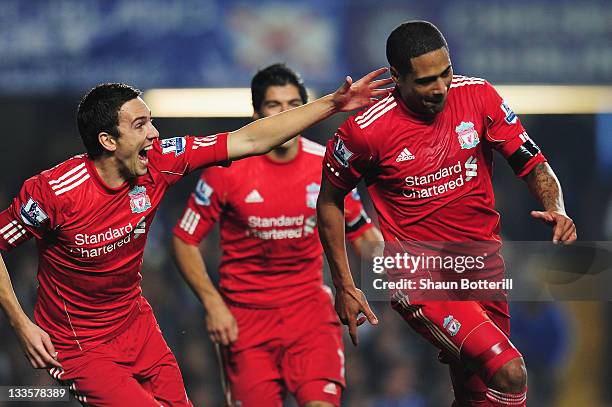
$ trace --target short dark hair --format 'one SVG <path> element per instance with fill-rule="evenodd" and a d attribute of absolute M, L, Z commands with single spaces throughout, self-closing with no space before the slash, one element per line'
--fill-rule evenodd
<path fill-rule="evenodd" d="M 386 47 L 386 51 L 387 59 L 391 67 L 395 68 L 401 76 L 412 72 L 411 58 L 417 57 L 444 47 L 448 50 L 447 42 L 441 32 L 431 22 L 414 20 L 402 23 L 392 31 L 387 40 Z"/>
<path fill-rule="evenodd" d="M 267 90 L 270 86 L 284 86 L 289 84 L 297 86 L 301 100 L 305 104 L 308 98 L 304 83 L 300 75 L 283 63 L 276 63 L 258 71 L 252 79 L 251 84 L 252 103 L 255 112 L 259 112 L 262 106 Z"/>
<path fill-rule="evenodd" d="M 80 102 L 77 111 L 77 123 L 78 129 L 86 149 L 91 158 L 95 158 L 101 156 L 104 150 L 98 139 L 99 132 L 105 132 L 115 137 L 119 137 L 119 132 L 118 128 L 119 120 L 119 110 L 124 103 L 140 96 L 141 91 L 123 83 L 106 83 L 98 85 L 87 92 Z"/>

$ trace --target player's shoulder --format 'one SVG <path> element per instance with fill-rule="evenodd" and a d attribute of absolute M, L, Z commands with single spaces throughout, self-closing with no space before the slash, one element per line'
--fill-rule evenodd
<path fill-rule="evenodd" d="M 228 165 L 217 165 L 205 167 L 200 174 L 200 178 L 204 179 L 208 182 L 215 182 L 219 184 L 235 182 L 236 178 L 241 179 L 249 172 L 253 171 L 252 167 L 255 163 L 257 157 L 249 157 L 238 160 L 234 160 Z"/>
<path fill-rule="evenodd" d="M 490 82 L 485 79 L 476 77 L 471 77 L 460 75 L 454 75 L 450 86 L 449 95 L 449 103 L 459 106 L 459 108 L 470 108 L 475 102 L 477 106 L 481 106 L 491 100 L 496 100 L 497 96 L 497 92 Z"/>
<path fill-rule="evenodd" d="M 325 155 L 325 146 L 313 141 L 303 137 L 300 137 L 300 149 L 302 153 L 309 157 L 319 160 Z"/>
<path fill-rule="evenodd" d="M 41 172 L 37 178 L 37 182 L 44 182 L 51 191 L 53 196 L 60 196 L 70 191 L 75 191 L 82 187 L 91 176 L 86 162 L 87 158 L 87 154 L 81 154 L 70 158 L 62 162 L 51 168 Z"/>
<path fill-rule="evenodd" d="M 388 126 L 398 112 L 398 102 L 396 92 L 391 92 L 381 99 L 371 104 L 367 107 L 348 119 L 347 123 L 354 132 L 366 135 L 374 133 L 382 127 Z"/>
<path fill-rule="evenodd" d="M 146 153 L 149 161 L 148 165 L 149 169 L 160 169 L 166 166 L 166 160 L 173 161 L 176 157 L 180 156 L 186 152 L 187 145 L 186 136 L 180 137 L 173 137 L 161 139 L 161 138 L 154 139 L 151 146 L 152 148 Z M 193 149 L 198 148 L 194 144 Z"/>
<path fill-rule="evenodd" d="M 246 158 L 241 160 L 233 161 L 230 166 L 221 166 L 219 165 L 206 167 L 200 172 L 201 178 L 205 178 L 224 179 L 229 177 L 236 172 L 241 170 L 247 160 Z"/>
<path fill-rule="evenodd" d="M 451 86 L 452 88 L 467 87 L 476 87 L 481 86 L 487 83 L 487 82 L 484 78 L 466 76 L 464 75 L 454 74 L 452 79 Z"/>
<path fill-rule="evenodd" d="M 469 94 L 479 93 L 487 90 L 487 88 L 491 86 L 488 81 L 482 78 L 465 76 L 456 74 L 457 75 L 453 75 L 452 81 L 450 87 L 455 94 L 462 94 L 471 93 Z"/>
<path fill-rule="evenodd" d="M 155 139 L 152 144 L 153 150 L 159 153 L 165 154 L 174 153 L 174 155 L 179 155 L 185 152 L 186 147 L 187 143 L 187 136 L 178 136 L 180 137 L 159 138 Z M 199 140 L 204 138 L 198 138 Z"/>

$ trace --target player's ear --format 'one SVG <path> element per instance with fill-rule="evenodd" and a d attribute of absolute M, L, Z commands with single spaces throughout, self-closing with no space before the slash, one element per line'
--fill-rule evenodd
<path fill-rule="evenodd" d="M 98 135 L 98 139 L 100 143 L 105 150 L 110 152 L 114 152 L 115 151 L 117 147 L 116 142 L 116 138 L 110 134 L 106 132 L 100 132 Z"/>
<path fill-rule="evenodd" d="M 257 111 L 254 111 L 252 118 L 253 116 L 253 120 L 258 120 L 260 117 L 261 119 L 261 117 Z"/>

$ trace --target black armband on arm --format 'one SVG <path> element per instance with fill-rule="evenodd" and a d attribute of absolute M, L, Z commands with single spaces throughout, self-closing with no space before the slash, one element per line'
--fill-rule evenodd
<path fill-rule="evenodd" d="M 526 140 L 507 160 L 510 165 L 515 173 L 518 174 L 529 161 L 540 152 L 539 147 L 531 140 Z"/>
<path fill-rule="evenodd" d="M 345 232 L 348 233 L 353 232 L 359 229 L 364 225 L 370 222 L 370 220 L 366 214 L 362 211 L 359 216 L 358 218 L 349 223 L 350 222 L 345 222 Z"/>

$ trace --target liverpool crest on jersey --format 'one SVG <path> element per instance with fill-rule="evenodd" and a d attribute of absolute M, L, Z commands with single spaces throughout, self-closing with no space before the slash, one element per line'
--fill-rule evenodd
<path fill-rule="evenodd" d="M 444 319 L 443 323 L 443 327 L 447 330 L 450 335 L 450 336 L 454 336 L 458 333 L 459 329 L 460 331 L 461 323 L 451 315 L 449 315 Z"/>
<path fill-rule="evenodd" d="M 475 147 L 479 142 L 479 137 L 474 125 L 472 122 L 461 122 L 461 124 L 456 127 L 455 130 L 458 135 L 459 142 L 462 149 L 470 149 Z"/>
<path fill-rule="evenodd" d="M 316 204 L 320 189 L 320 185 L 316 183 L 312 183 L 306 186 L 306 204 L 308 208 L 316 209 Z"/>
<path fill-rule="evenodd" d="M 133 213 L 141 213 L 151 208 L 151 204 L 150 199 L 147 194 L 145 186 L 135 186 L 128 194 L 130 201 L 130 206 Z"/>

